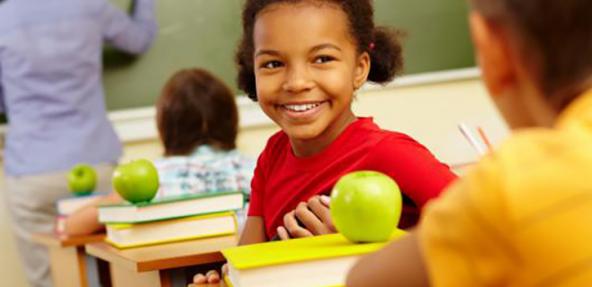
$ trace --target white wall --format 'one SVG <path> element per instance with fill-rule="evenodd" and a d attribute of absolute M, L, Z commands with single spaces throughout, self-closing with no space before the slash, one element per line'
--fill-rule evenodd
<path fill-rule="evenodd" d="M 475 161 L 477 156 L 457 129 L 457 123 L 462 121 L 483 127 L 493 143 L 499 143 L 507 134 L 507 128 L 494 108 L 478 78 L 471 76 L 456 80 L 444 78 L 436 83 L 417 83 L 417 81 L 401 81 L 401 84 L 382 88 L 368 88 L 358 95 L 353 107 L 358 116 L 373 116 L 376 122 L 384 128 L 405 132 L 411 135 L 431 149 L 441 160 L 450 164 L 456 164 Z M 136 158 L 154 159 L 161 155 L 162 149 L 157 140 L 153 122 L 153 110 L 142 110 L 133 112 L 118 112 L 111 115 L 123 139 L 133 141 L 126 143 L 123 161 Z M 269 136 L 278 130 L 270 121 L 265 118 L 255 105 L 240 100 L 242 129 L 238 141 L 238 147 L 243 153 L 256 157 L 263 148 Z M 9 229 L 6 209 L 0 212 L 0 262 L 0 276 L 3 286 L 25 286 L 22 269 L 18 263 L 12 236 Z M 4 197 L 0 197 L 0 204 L 4 205 Z"/>

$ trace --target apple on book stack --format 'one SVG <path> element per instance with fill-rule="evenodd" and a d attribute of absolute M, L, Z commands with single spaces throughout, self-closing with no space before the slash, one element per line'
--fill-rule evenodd
<path fill-rule="evenodd" d="M 114 172 L 113 183 L 116 190 L 127 202 L 116 204 L 100 205 L 98 209 L 99 221 L 106 224 L 107 237 L 106 241 L 119 248 L 127 248 L 186 240 L 235 234 L 238 228 L 235 211 L 244 207 L 244 194 L 239 191 L 226 191 L 178 196 L 152 200 L 158 189 L 158 172 L 151 162 L 146 160 L 138 160 L 127 164 L 119 166 Z"/>

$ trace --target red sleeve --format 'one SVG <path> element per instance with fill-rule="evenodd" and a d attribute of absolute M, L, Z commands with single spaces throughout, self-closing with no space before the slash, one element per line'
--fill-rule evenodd
<path fill-rule="evenodd" d="M 369 155 L 368 160 L 370 164 L 393 178 L 399 186 L 402 192 L 414 202 L 421 209 L 429 200 L 438 196 L 444 189 L 450 183 L 456 179 L 456 175 L 452 173 L 449 167 L 438 160 L 433 156 L 429 150 L 410 137 L 403 134 L 394 133 L 379 142 Z"/>
<path fill-rule="evenodd" d="M 251 191 L 248 216 L 263 216 L 263 209 L 265 197 L 265 187 L 267 180 L 268 171 L 272 162 L 270 161 L 278 151 L 279 143 L 285 134 L 280 131 L 269 138 L 264 149 L 258 158 L 251 184 Z"/>
<path fill-rule="evenodd" d="M 248 216 L 263 216 L 263 196 L 265 180 L 265 176 L 263 171 L 265 166 L 266 150 L 264 150 L 258 159 L 257 163 L 251 183 L 251 190 L 249 208 L 248 212 Z"/>

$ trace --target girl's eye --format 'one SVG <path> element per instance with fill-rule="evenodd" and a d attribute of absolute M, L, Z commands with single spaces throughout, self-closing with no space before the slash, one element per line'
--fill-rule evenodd
<path fill-rule="evenodd" d="M 261 68 L 268 69 L 273 69 L 281 67 L 283 65 L 282 62 L 275 60 L 271 60 L 273 61 L 268 61 L 263 63 L 261 66 Z"/>
<path fill-rule="evenodd" d="M 315 59 L 314 63 L 319 64 L 327 63 L 332 61 L 336 59 L 335 58 L 330 56 L 320 56 Z"/>

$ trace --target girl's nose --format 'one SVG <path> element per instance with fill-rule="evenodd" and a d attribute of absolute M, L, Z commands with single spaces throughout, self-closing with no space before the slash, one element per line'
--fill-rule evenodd
<path fill-rule="evenodd" d="M 287 76 L 282 86 L 284 90 L 290 93 L 298 93 L 312 89 L 314 85 L 314 81 L 310 77 L 307 68 L 302 65 L 295 65 L 290 67 L 287 73 Z"/>

